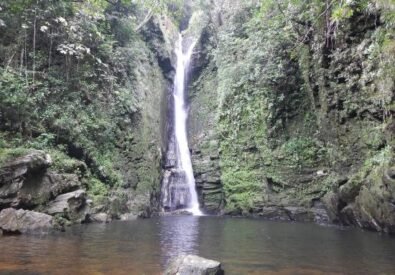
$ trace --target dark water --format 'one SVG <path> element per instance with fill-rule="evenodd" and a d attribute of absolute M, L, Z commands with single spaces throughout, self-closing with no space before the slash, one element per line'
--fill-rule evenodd
<path fill-rule="evenodd" d="M 164 217 L 130 222 L 115 222 L 107 225 L 97 224 L 73 227 L 66 232 L 43 236 L 14 236 L 0 238 L 0 274 L 160 274 L 169 258 L 180 253 L 191 253 L 221 261 L 227 274 L 395 274 L 395 237 L 357 230 L 343 230 L 332 227 L 323 227 L 312 224 L 302 224 L 271 222 L 259 220 L 205 217 Z"/>

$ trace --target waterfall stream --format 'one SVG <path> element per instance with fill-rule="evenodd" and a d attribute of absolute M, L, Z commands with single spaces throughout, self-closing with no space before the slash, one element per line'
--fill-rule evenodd
<path fill-rule="evenodd" d="M 177 58 L 176 74 L 174 79 L 173 98 L 173 124 L 170 133 L 169 143 L 167 155 L 167 166 L 162 183 L 162 205 L 165 210 L 185 209 L 195 215 L 201 215 L 197 194 L 195 187 L 195 182 L 192 165 L 187 136 L 187 127 L 188 109 L 186 101 L 186 89 L 187 77 L 193 51 L 196 41 L 188 44 L 188 45 L 180 33 L 178 44 L 175 51 Z"/>

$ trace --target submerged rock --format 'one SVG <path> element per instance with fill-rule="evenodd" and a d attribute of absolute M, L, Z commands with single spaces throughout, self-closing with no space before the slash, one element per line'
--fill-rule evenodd
<path fill-rule="evenodd" d="M 42 213 L 20 209 L 18 210 L 12 208 L 8 208 L 0 211 L 0 230 L 5 234 L 14 234 L 32 232 L 47 232 L 53 228 L 53 217 Z"/>
<path fill-rule="evenodd" d="M 216 275 L 225 274 L 221 267 L 221 263 L 216 261 L 203 258 L 198 256 L 192 255 L 181 255 L 171 261 L 164 274 L 167 275 Z"/>
<path fill-rule="evenodd" d="M 329 223 L 329 219 L 327 211 L 322 207 L 313 207 L 309 208 L 297 206 L 285 206 L 287 207 L 279 206 L 267 206 L 269 207 L 264 207 L 260 209 L 256 215 L 265 219 L 272 220 L 288 221 L 305 222 L 315 222 L 321 224 L 325 224 Z"/>

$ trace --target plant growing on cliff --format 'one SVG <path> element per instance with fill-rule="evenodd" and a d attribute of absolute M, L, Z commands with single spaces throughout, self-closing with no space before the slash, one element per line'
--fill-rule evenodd
<path fill-rule="evenodd" d="M 284 143 L 282 148 L 285 155 L 290 161 L 294 165 L 300 169 L 301 168 L 306 166 L 310 166 L 316 164 L 323 156 L 323 149 L 319 147 L 315 141 L 310 138 L 302 137 L 297 138 L 291 138 L 288 142 Z"/>
<path fill-rule="evenodd" d="M 55 168 L 62 171 L 79 173 L 80 161 L 86 161 L 92 173 L 106 184 L 119 187 L 124 179 L 119 171 L 119 164 L 133 147 L 132 142 L 124 142 L 125 137 L 140 135 L 137 132 L 141 118 L 141 106 L 146 93 L 137 81 L 156 72 L 147 72 L 146 66 L 157 64 L 146 43 L 135 30 L 141 19 L 141 13 L 144 7 L 137 6 L 129 1 L 111 1 L 99 0 L 77 1 L 54 1 L 50 0 L 22 1 L 5 0 L 0 5 L 0 119 L 1 130 L 13 133 L 12 145 L 42 149 L 52 153 L 58 164 Z"/>

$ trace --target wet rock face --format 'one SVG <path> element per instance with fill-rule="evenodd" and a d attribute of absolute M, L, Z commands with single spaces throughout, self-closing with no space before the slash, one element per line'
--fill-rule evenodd
<path fill-rule="evenodd" d="M 220 213 L 224 205 L 224 199 L 223 186 L 221 180 L 220 157 L 220 139 L 217 134 L 218 118 L 217 114 L 218 110 L 217 77 L 216 71 L 213 63 L 209 63 L 205 55 L 201 57 L 198 53 L 193 61 L 194 71 L 193 83 L 190 89 L 190 111 L 188 125 L 188 136 L 192 153 L 192 161 L 195 178 L 200 204 L 206 213 L 215 214 Z M 208 48 L 212 45 L 204 43 L 204 39 L 198 47 L 197 53 L 209 52 Z M 211 34 L 205 33 L 204 37 Z"/>
<path fill-rule="evenodd" d="M 250 26 L 254 8 L 247 8 L 249 1 L 225 1 L 219 5 L 219 25 L 214 18 L 206 28 L 194 60 L 195 70 L 190 89 L 190 113 L 188 126 L 194 172 L 202 206 L 209 211 L 235 215 L 252 215 L 272 219 L 303 221 L 331 222 L 362 227 L 377 231 L 393 232 L 395 200 L 393 186 L 394 132 L 393 107 L 393 74 L 382 73 L 387 65 L 371 54 L 371 49 L 376 49 L 377 37 L 388 32 L 379 22 L 379 17 L 357 13 L 339 28 L 335 45 L 329 47 L 321 29 L 314 29 L 309 40 L 303 45 L 294 60 L 290 60 L 288 47 L 259 26 Z M 276 61 L 272 65 L 281 65 L 278 70 L 265 62 L 273 57 Z M 381 98 L 387 103 L 377 104 L 372 98 Z M 276 73 L 276 77 L 268 76 L 267 72 Z M 266 35 L 268 40 L 255 39 Z M 265 52 L 266 48 L 277 49 L 271 52 Z"/>
<path fill-rule="evenodd" d="M 314 222 L 320 224 L 329 224 L 330 220 L 326 210 L 321 207 L 314 207 L 310 208 L 306 207 L 290 206 L 287 207 L 275 206 L 264 207 L 257 212 L 257 216 L 270 220 L 292 221 L 301 222 Z"/>
<path fill-rule="evenodd" d="M 0 213 L 0 230 L 3 231 L 3 234 L 13 234 L 26 233 L 43 232 L 47 232 L 53 228 L 53 218 L 52 216 L 37 212 L 24 210 L 21 209 L 17 210 L 12 208 L 3 209 Z"/>
<path fill-rule="evenodd" d="M 395 166 L 387 169 L 379 169 L 368 172 L 371 173 L 362 181 L 357 184 L 351 180 L 341 186 L 337 192 L 330 192 L 325 197 L 325 204 L 329 210 L 332 221 L 338 223 L 358 226 L 370 230 L 395 234 Z"/>
<path fill-rule="evenodd" d="M 173 211 L 177 209 L 186 208 L 190 199 L 190 195 L 189 188 L 186 182 L 186 177 L 185 172 L 175 169 L 174 169 L 164 171 L 164 176 L 162 182 L 162 191 L 161 195 L 162 207 L 167 211 Z"/>
<path fill-rule="evenodd" d="M 220 275 L 225 274 L 221 267 L 221 263 L 216 261 L 207 259 L 193 255 L 183 255 L 179 256 L 171 261 L 164 274 L 167 275 Z"/>
<path fill-rule="evenodd" d="M 192 150 L 192 159 L 194 167 L 194 172 L 197 189 L 200 196 L 201 205 L 205 212 L 211 214 L 216 214 L 220 212 L 223 205 L 223 196 L 221 180 L 221 176 L 219 164 L 219 156 L 217 147 L 214 142 L 211 142 L 212 146 L 207 148 L 203 145 L 194 145 L 202 150 Z"/>

